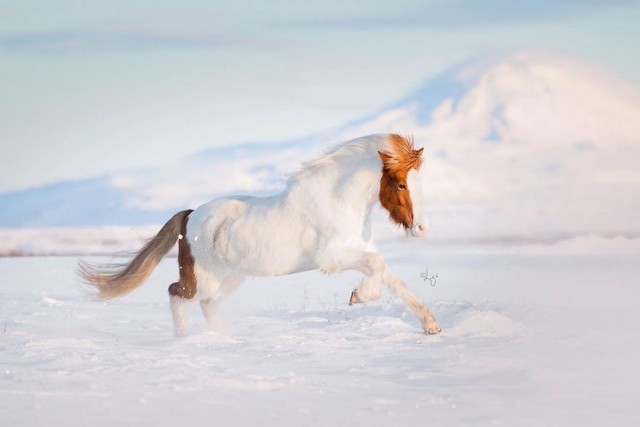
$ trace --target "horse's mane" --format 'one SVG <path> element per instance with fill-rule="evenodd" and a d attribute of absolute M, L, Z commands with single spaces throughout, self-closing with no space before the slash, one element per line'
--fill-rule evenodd
<path fill-rule="evenodd" d="M 411 160 L 414 146 L 413 137 L 406 137 L 395 134 L 374 134 L 341 143 L 326 151 L 324 156 L 305 162 L 300 169 L 289 177 L 289 183 L 296 182 L 310 175 L 323 172 L 326 168 L 339 167 L 349 171 L 368 163 L 380 164 L 379 152 L 386 154 L 392 159 L 393 163 L 403 168 L 406 162 Z"/>

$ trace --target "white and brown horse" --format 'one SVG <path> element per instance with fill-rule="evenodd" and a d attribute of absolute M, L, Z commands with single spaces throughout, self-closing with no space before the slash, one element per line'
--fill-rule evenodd
<path fill-rule="evenodd" d="M 352 293 L 349 304 L 361 303 L 381 298 L 381 283 L 386 283 L 408 306 L 420 321 L 426 333 L 437 334 L 440 329 L 431 311 L 410 292 L 403 281 L 391 272 L 373 246 L 370 230 L 370 215 L 372 207 L 378 202 L 390 213 L 390 219 L 414 236 L 421 236 L 425 231 L 420 186 L 416 175 L 422 164 L 422 148 L 415 150 L 412 139 L 393 134 L 380 134 L 359 138 L 339 145 L 325 156 L 310 162 L 289 179 L 287 187 L 282 193 L 268 197 L 229 196 L 213 200 L 194 210 L 181 211 L 174 215 L 134 258 L 128 265 L 111 265 L 91 266 L 81 262 L 79 272 L 83 279 L 99 291 L 98 299 L 108 299 L 123 296 L 141 285 L 164 255 L 178 242 L 179 281 L 168 286 L 176 335 L 185 333 L 184 302 L 198 300 L 210 327 L 216 324 L 218 302 L 237 287 L 248 276 L 274 276 L 318 269 L 329 274 L 353 268 L 367 276 Z"/>

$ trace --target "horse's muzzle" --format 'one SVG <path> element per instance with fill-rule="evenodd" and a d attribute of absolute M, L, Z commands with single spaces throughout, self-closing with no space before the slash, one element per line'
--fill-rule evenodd
<path fill-rule="evenodd" d="M 423 224 L 419 223 L 418 223 L 409 229 L 410 234 L 415 237 L 423 237 L 426 232 L 426 228 Z"/>

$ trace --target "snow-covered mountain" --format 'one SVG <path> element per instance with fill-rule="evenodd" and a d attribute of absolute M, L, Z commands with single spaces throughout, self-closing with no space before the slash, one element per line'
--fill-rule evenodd
<path fill-rule="evenodd" d="M 194 207 L 218 195 L 230 193 L 269 193 L 283 189 L 286 174 L 296 170 L 301 162 L 321 154 L 324 149 L 339 142 L 366 134 L 391 131 L 414 135 L 418 144 L 426 147 L 424 175 L 432 238 L 444 240 L 509 239 L 545 240 L 581 234 L 626 235 L 640 235 L 640 87 L 595 68 L 564 56 L 528 51 L 488 57 L 457 66 L 425 84 L 399 102 L 357 122 L 323 134 L 275 145 L 252 144 L 209 150 L 163 167 L 117 173 L 88 180 L 57 184 L 0 196 L 0 226 L 136 225 L 163 222 L 178 209 Z"/>

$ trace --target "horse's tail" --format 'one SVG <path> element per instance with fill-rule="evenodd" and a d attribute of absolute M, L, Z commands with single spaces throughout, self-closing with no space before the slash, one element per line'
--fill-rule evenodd
<path fill-rule="evenodd" d="M 91 265 L 80 260 L 78 267 L 78 274 L 85 283 L 96 288 L 99 292 L 95 297 L 99 300 L 112 299 L 126 295 L 142 284 L 163 257 L 169 252 L 180 236 L 183 225 L 192 210 L 184 210 L 174 215 L 162 228 L 135 256 L 128 264 L 113 264 Z"/>

